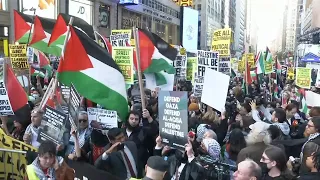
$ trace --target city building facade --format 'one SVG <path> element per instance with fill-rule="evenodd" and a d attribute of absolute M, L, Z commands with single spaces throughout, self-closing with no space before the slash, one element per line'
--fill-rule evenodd
<path fill-rule="evenodd" d="M 246 1 L 244 0 L 237 0 L 236 3 L 236 24 L 234 32 L 234 44 L 236 53 L 236 57 L 240 57 L 245 49 L 244 45 L 245 39 L 245 11 Z"/>
<path fill-rule="evenodd" d="M 237 49 L 236 47 L 234 35 L 235 35 L 236 23 L 236 17 L 237 0 L 229 0 L 229 24 L 228 24 L 232 31 L 232 36 L 231 41 L 230 52 L 232 56 L 235 55 Z"/>
<path fill-rule="evenodd" d="M 297 28 L 298 10 L 298 0 L 289 0 L 288 3 L 288 13 L 287 17 L 286 34 L 286 46 L 285 50 L 288 52 L 294 52 L 296 46 Z"/>
<path fill-rule="evenodd" d="M 194 0 L 193 3 L 193 8 L 199 11 L 199 28 L 200 32 L 199 37 L 200 42 L 198 47 L 201 49 L 206 50 L 210 50 L 212 45 L 212 36 L 214 31 L 223 27 L 221 22 L 223 21 L 222 18 L 222 14 L 223 0 Z"/>
<path fill-rule="evenodd" d="M 0 57 L 8 43 L 14 43 L 14 9 L 29 15 L 36 15 L 47 18 L 56 19 L 59 13 L 66 13 L 83 19 L 103 35 L 109 37 L 112 29 L 130 29 L 135 26 L 135 27 L 146 28 L 155 33 L 171 44 L 180 44 L 179 34 L 180 32 L 180 7 L 170 0 L 140 0 L 138 5 L 127 6 L 118 4 L 119 1 L 113 0 L 44 0 L 48 3 L 44 5 L 37 0 L 19 0 L 15 1 L 11 0 L 0 0 Z"/>
<path fill-rule="evenodd" d="M 245 35 L 247 44 L 246 48 L 245 48 L 247 53 L 257 53 L 258 34 L 258 27 L 257 27 L 255 11 L 253 11 L 257 8 L 256 1 L 257 0 L 247 0 L 246 5 L 246 37 Z"/>

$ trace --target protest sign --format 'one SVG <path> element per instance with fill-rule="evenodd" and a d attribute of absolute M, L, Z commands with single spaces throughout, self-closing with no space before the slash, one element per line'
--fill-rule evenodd
<path fill-rule="evenodd" d="M 206 104 L 219 111 L 221 111 L 226 108 L 225 107 L 226 99 L 228 91 L 230 76 L 224 74 L 207 68 L 207 72 L 204 78 L 204 82 L 202 94 L 201 98 L 201 102 L 205 103 Z"/>
<path fill-rule="evenodd" d="M 264 61 L 265 70 L 265 74 L 271 74 L 273 71 L 273 62 L 270 62 Z"/>
<path fill-rule="evenodd" d="M 112 46 L 115 47 L 125 47 L 130 46 L 130 38 L 129 34 L 117 34 L 115 35 L 110 35 L 110 41 Z"/>
<path fill-rule="evenodd" d="M 193 68 L 195 64 L 197 68 L 197 66 L 198 58 L 196 53 L 188 53 L 187 58 L 187 66 L 186 79 L 187 81 L 191 81 L 195 78 L 193 77 L 194 75 L 194 71 L 193 73 L 194 68 Z"/>
<path fill-rule="evenodd" d="M 0 179 L 6 180 L 13 179 L 22 179 L 25 177 L 27 164 L 26 155 L 21 153 L 12 153 L 8 152 L 0 151 Z M 0 127 L 0 148 L 4 149 L 22 151 L 32 151 L 36 152 L 38 150 L 32 146 L 11 137 L 5 134 L 5 133 Z"/>
<path fill-rule="evenodd" d="M 69 114 L 68 116 L 71 126 L 72 127 L 76 129 L 78 126 L 78 111 L 80 104 L 81 98 L 79 94 L 73 84 L 71 84 L 70 91 L 69 102 L 69 106 L 68 111 L 69 109 Z"/>
<path fill-rule="evenodd" d="M 177 77 L 184 78 L 186 77 L 187 61 L 187 56 L 185 55 L 177 55 L 175 61 L 174 59 L 173 65 L 176 71 L 176 74 L 175 74 Z"/>
<path fill-rule="evenodd" d="M 194 80 L 195 84 L 194 91 L 194 95 L 197 97 L 201 97 L 202 88 L 204 81 L 204 77 L 206 68 L 208 68 L 218 71 L 219 67 L 219 54 L 218 52 L 206 51 L 198 50 L 198 63 L 197 72 Z"/>
<path fill-rule="evenodd" d="M 230 76 L 231 72 L 231 66 L 230 57 L 221 57 L 220 55 L 219 64 L 219 72 L 221 72 L 225 74 Z"/>
<path fill-rule="evenodd" d="M 163 143 L 170 146 L 181 150 L 185 150 L 185 145 L 188 141 L 187 137 L 188 131 L 188 107 L 187 109 L 188 101 L 187 92 L 181 91 L 160 91 L 159 94 L 159 124 L 160 135 L 163 141 Z"/>
<path fill-rule="evenodd" d="M 97 108 L 88 107 L 90 108 L 87 108 L 87 111 L 89 123 L 90 124 L 92 120 L 96 121 L 101 125 L 102 129 L 109 129 L 118 127 L 117 114 L 117 112 L 115 111 L 103 109 Z"/>
<path fill-rule="evenodd" d="M 65 132 L 65 126 L 67 118 L 67 115 L 64 113 L 54 109 L 48 106 L 45 106 L 45 110 L 41 124 L 39 132 L 37 141 L 41 143 L 42 142 L 48 140 L 53 142 L 58 145 L 61 144 L 64 132 Z"/>
<path fill-rule="evenodd" d="M 213 41 L 212 44 L 212 49 L 213 51 L 217 51 L 218 52 L 220 56 L 230 56 L 230 40 L 221 40 L 217 41 Z"/>
<path fill-rule="evenodd" d="M 124 34 L 128 34 L 128 35 L 130 39 L 129 45 L 133 47 L 135 46 L 135 41 L 133 37 L 132 30 L 130 29 L 115 29 L 111 30 L 111 35 Z"/>
<path fill-rule="evenodd" d="M 245 55 L 243 55 L 242 59 L 239 61 L 238 66 L 238 71 L 239 73 L 243 73 L 245 70 L 245 64 L 246 60 L 245 59 Z"/>
<path fill-rule="evenodd" d="M 33 63 L 34 53 L 34 49 L 31 47 L 27 47 L 27 54 L 28 62 L 29 64 L 33 64 L 34 62 Z"/>
<path fill-rule="evenodd" d="M 214 31 L 213 36 L 213 41 L 228 40 L 230 41 L 232 36 L 232 32 L 231 28 L 226 28 L 222 29 L 218 29 Z"/>
<path fill-rule="evenodd" d="M 297 67 L 296 70 L 296 80 L 295 78 L 296 85 L 300 87 L 301 88 L 310 89 L 311 83 L 311 70 L 313 69 L 309 68 Z"/>
<path fill-rule="evenodd" d="M 294 74 L 295 76 L 294 72 L 294 68 L 293 67 L 289 67 L 288 70 L 287 75 L 287 79 L 290 80 L 294 80 Z"/>
<path fill-rule="evenodd" d="M 112 50 L 112 56 L 114 60 L 119 67 L 124 77 L 126 84 L 133 84 L 134 82 L 134 78 L 133 59 L 133 47 L 113 47 Z"/>
<path fill-rule="evenodd" d="M 281 72 L 282 76 L 286 77 L 287 75 L 287 73 L 288 67 L 283 65 L 281 67 Z"/>
<path fill-rule="evenodd" d="M 250 67 L 251 68 L 255 68 L 255 57 L 253 53 L 247 53 L 249 54 L 245 54 L 244 59 L 245 57 L 245 61 L 247 61 Z"/>
<path fill-rule="evenodd" d="M 4 62 L 0 62 L 0 116 L 14 115 L 8 95 L 5 85 L 4 77 L 5 75 L 5 67 Z"/>
<path fill-rule="evenodd" d="M 230 59 L 231 67 L 235 72 L 238 72 L 239 64 L 239 62 L 237 58 L 232 58 Z"/>
<path fill-rule="evenodd" d="M 9 48 L 10 56 L 12 67 L 14 69 L 28 69 L 29 67 L 28 63 L 27 50 L 27 45 L 25 44 L 16 45 L 12 44 L 9 44 Z"/>

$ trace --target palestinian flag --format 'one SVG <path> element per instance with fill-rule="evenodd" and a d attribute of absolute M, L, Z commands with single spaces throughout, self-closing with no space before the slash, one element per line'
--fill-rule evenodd
<path fill-rule="evenodd" d="M 31 110 L 28 103 L 28 98 L 24 90 L 19 82 L 10 66 L 7 63 L 6 68 L 6 74 L 7 72 L 6 79 L 6 86 L 8 95 L 12 109 L 14 112 L 15 116 L 14 118 L 26 127 L 30 122 L 30 118 L 31 118 L 30 114 L 30 110 Z"/>
<path fill-rule="evenodd" d="M 121 120 L 125 120 L 128 112 L 128 104 L 124 78 L 121 71 L 118 66 L 107 51 L 99 45 L 93 40 L 80 30 L 70 27 L 70 32 L 71 36 L 66 46 L 65 54 L 64 55 L 60 62 L 57 76 L 60 82 L 65 85 L 70 86 L 72 82 L 79 94 L 109 110 L 116 110 Z"/>
<path fill-rule="evenodd" d="M 260 74 L 264 74 L 265 72 L 264 60 L 263 53 L 261 52 L 259 52 L 256 58 L 256 62 L 255 64 L 257 71 L 256 69 L 256 73 L 259 75 Z"/>
<path fill-rule="evenodd" d="M 33 23 L 33 18 L 30 16 L 23 14 L 16 10 L 14 10 L 14 25 L 15 29 L 14 30 L 15 38 L 15 42 L 23 43 L 25 44 L 29 42 L 29 37 L 32 21 Z"/>
<path fill-rule="evenodd" d="M 45 73 L 41 72 L 43 71 L 37 70 L 35 69 L 31 66 L 30 70 L 31 76 L 40 76 L 41 78 L 45 78 Z"/>
<path fill-rule="evenodd" d="M 155 34 L 146 30 L 140 29 L 138 30 L 139 38 L 138 42 L 140 46 L 140 67 L 146 78 L 152 78 L 152 81 L 156 82 L 156 85 L 159 86 L 167 84 L 170 80 L 168 75 L 175 75 L 175 70 L 173 66 L 173 62 L 176 57 L 178 52 L 176 48 L 173 47 Z M 137 67 L 136 60 L 134 59 L 135 68 Z"/>
<path fill-rule="evenodd" d="M 34 63 L 30 65 L 34 68 L 34 69 L 40 71 L 45 70 L 46 74 L 47 74 L 48 78 L 52 76 L 53 72 L 53 69 L 47 56 L 43 53 L 42 52 L 35 49 L 34 50 L 34 54 L 33 58 L 34 57 L 33 61 Z"/>
<path fill-rule="evenodd" d="M 106 49 L 109 53 L 110 54 L 112 55 L 112 46 L 108 39 L 96 31 L 95 32 L 97 35 L 98 40 L 97 38 L 96 40 L 100 46 L 101 46 Z"/>
<path fill-rule="evenodd" d="M 273 61 L 271 52 L 267 46 L 266 48 L 265 61 L 269 63 L 271 63 Z"/>
<path fill-rule="evenodd" d="M 245 76 L 244 74 L 245 82 L 245 83 L 249 85 L 250 83 L 251 85 L 253 80 L 252 79 L 252 74 L 255 74 L 252 72 L 251 71 L 249 63 L 246 63 L 246 67 L 247 66 L 245 70 Z"/>

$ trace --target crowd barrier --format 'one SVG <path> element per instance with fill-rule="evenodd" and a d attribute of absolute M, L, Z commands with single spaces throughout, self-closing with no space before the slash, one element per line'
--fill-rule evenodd
<path fill-rule="evenodd" d="M 26 169 L 26 161 L 25 157 L 26 153 L 25 151 L 13 150 L 0 148 L 0 180 L 17 179 L 17 180 L 22 179 L 25 177 Z"/>

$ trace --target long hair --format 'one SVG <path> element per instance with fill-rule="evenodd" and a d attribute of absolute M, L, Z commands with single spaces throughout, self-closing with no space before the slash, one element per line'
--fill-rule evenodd
<path fill-rule="evenodd" d="M 215 123 L 216 124 L 220 124 L 220 120 L 218 116 L 217 116 L 215 111 L 208 111 L 203 115 L 202 120 L 203 120 Z"/>
<path fill-rule="evenodd" d="M 232 130 L 230 134 L 228 143 L 230 144 L 229 152 L 230 159 L 236 161 L 237 157 L 237 156 L 242 149 L 246 147 L 246 142 L 243 134 L 241 130 L 237 128 L 233 130 Z"/>
<path fill-rule="evenodd" d="M 277 147 L 274 146 L 272 147 L 267 148 L 264 152 L 268 158 L 272 161 L 276 161 L 276 166 L 281 172 L 285 172 L 287 169 L 287 165 L 286 167 L 287 160 L 285 152 L 281 149 Z"/>

